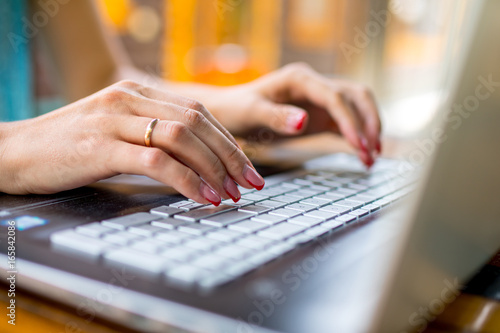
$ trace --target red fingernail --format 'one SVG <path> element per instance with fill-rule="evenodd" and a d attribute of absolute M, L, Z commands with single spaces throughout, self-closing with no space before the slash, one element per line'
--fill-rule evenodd
<path fill-rule="evenodd" d="M 376 146 L 376 150 L 378 154 L 381 154 L 382 149 L 381 142 L 380 140 L 377 140 Z"/>
<path fill-rule="evenodd" d="M 216 206 L 219 206 L 221 202 L 221 197 L 212 189 L 205 183 L 202 180 L 200 187 L 200 193 L 203 197 L 204 198 L 211 203 Z"/>
<path fill-rule="evenodd" d="M 360 147 L 362 151 L 369 155 L 368 147 L 368 143 L 366 138 L 362 137 L 360 141 Z"/>
<path fill-rule="evenodd" d="M 288 116 L 287 120 L 287 124 L 288 128 L 294 131 L 300 131 L 304 126 L 305 120 L 307 116 L 307 114 L 303 112 L 299 112 L 301 113 L 293 113 Z"/>
<path fill-rule="evenodd" d="M 228 176 L 227 175 L 224 181 L 224 188 L 226 192 L 231 198 L 235 203 L 239 201 L 241 197 L 240 191 L 238 189 L 234 181 Z"/>
<path fill-rule="evenodd" d="M 258 190 L 260 190 L 264 187 L 265 183 L 264 179 L 257 173 L 254 169 L 247 165 L 245 165 L 244 168 L 243 172 L 243 176 L 247 181 L 249 183 L 255 188 Z"/>

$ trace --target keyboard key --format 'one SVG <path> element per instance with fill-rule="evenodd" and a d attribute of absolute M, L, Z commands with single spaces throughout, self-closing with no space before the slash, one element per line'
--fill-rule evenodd
<path fill-rule="evenodd" d="M 319 183 L 330 188 L 330 190 L 335 189 L 341 187 L 342 187 L 342 183 L 337 182 L 329 180 L 325 180 L 320 182 Z"/>
<path fill-rule="evenodd" d="M 324 211 L 336 213 L 341 214 L 339 215 L 344 214 L 351 211 L 351 208 L 349 207 L 343 206 L 339 206 L 335 204 L 333 204 L 325 206 L 319 208 L 320 211 Z"/>
<path fill-rule="evenodd" d="M 171 204 L 168 206 L 175 208 L 179 208 L 185 205 L 191 204 L 193 202 L 186 200 L 181 200 L 183 201 L 179 201 Z"/>
<path fill-rule="evenodd" d="M 146 237 L 151 237 L 156 233 L 165 231 L 165 229 L 153 225 L 145 224 L 147 225 L 143 225 L 131 227 L 126 230 L 130 233 Z"/>
<path fill-rule="evenodd" d="M 275 243 L 275 241 L 270 239 L 252 235 L 249 236 L 244 238 L 237 241 L 236 242 L 235 244 L 244 247 L 256 250 L 262 250 L 270 246 Z"/>
<path fill-rule="evenodd" d="M 253 233 L 260 230 L 267 228 L 270 225 L 260 222 L 259 222 L 248 220 L 250 221 L 244 221 L 230 225 L 229 224 L 228 229 L 237 231 L 245 233 Z"/>
<path fill-rule="evenodd" d="M 234 277 L 220 272 L 216 272 L 218 273 L 213 273 L 206 277 L 199 280 L 198 283 L 199 288 L 206 292 L 212 291 L 214 289 L 222 286 L 234 280 Z"/>
<path fill-rule="evenodd" d="M 176 214 L 184 212 L 184 210 L 178 208 L 167 206 L 162 206 L 155 208 L 151 209 L 150 213 L 152 214 L 159 215 L 165 217 L 170 217 Z"/>
<path fill-rule="evenodd" d="M 349 215 L 353 215 L 359 217 L 357 218 L 362 217 L 369 214 L 369 210 L 367 210 L 360 208 L 362 209 L 357 209 L 350 212 Z"/>
<path fill-rule="evenodd" d="M 244 235 L 246 234 L 233 230 L 229 230 L 224 228 L 222 229 L 218 229 L 212 232 L 210 232 L 205 236 L 208 237 L 208 238 L 224 242 L 232 242 L 239 238 L 246 236 Z"/>
<path fill-rule="evenodd" d="M 199 250 L 194 248 L 179 246 L 178 247 L 168 248 L 161 250 L 159 254 L 161 256 L 169 259 L 175 261 L 182 262 L 186 262 L 202 254 L 203 253 Z"/>
<path fill-rule="evenodd" d="M 250 263 L 251 265 L 260 266 L 261 266 L 275 259 L 279 256 L 273 253 L 267 252 L 260 252 L 246 259 L 246 262 Z"/>
<path fill-rule="evenodd" d="M 131 233 L 123 231 L 119 232 L 110 234 L 106 234 L 102 239 L 107 242 L 115 244 L 124 246 L 130 244 L 132 241 L 137 240 L 145 238 L 144 237 Z"/>
<path fill-rule="evenodd" d="M 214 227 L 208 225 L 197 223 L 190 223 L 188 224 L 182 225 L 178 227 L 178 231 L 195 235 L 202 235 L 208 232 L 209 231 L 214 230 Z"/>
<path fill-rule="evenodd" d="M 285 254 L 293 250 L 295 247 L 294 245 L 287 243 L 279 243 L 277 244 L 272 246 L 265 251 L 273 254 L 277 256 L 280 256 Z"/>
<path fill-rule="evenodd" d="M 164 242 L 154 239 L 143 239 L 145 240 L 136 241 L 129 247 L 136 250 L 145 252 L 153 254 L 156 254 L 167 246 Z"/>
<path fill-rule="evenodd" d="M 184 243 L 183 246 L 200 250 L 205 251 L 210 251 L 214 249 L 223 245 L 225 243 L 223 243 L 219 241 L 207 238 L 194 238 L 196 239 L 189 240 Z"/>
<path fill-rule="evenodd" d="M 236 278 L 242 276 L 256 269 L 259 266 L 243 261 L 239 261 L 241 262 L 236 262 L 233 264 L 225 268 L 226 269 L 222 272 L 234 278 Z"/>
<path fill-rule="evenodd" d="M 193 260 L 190 264 L 194 266 L 200 267 L 209 270 L 214 271 L 218 271 L 231 264 L 233 261 L 230 259 L 213 254 L 209 253 L 210 254 L 205 254 Z"/>
<path fill-rule="evenodd" d="M 188 204 L 184 205 L 180 207 L 180 209 L 185 210 L 190 210 L 188 211 L 199 208 L 200 207 L 207 206 L 209 205 L 202 204 L 195 202 L 191 202 Z"/>
<path fill-rule="evenodd" d="M 257 235 L 259 236 L 276 240 L 282 240 L 292 236 L 301 232 L 308 228 L 306 227 L 290 223 L 284 222 L 261 231 Z"/>
<path fill-rule="evenodd" d="M 193 223 L 194 222 L 189 222 L 177 219 L 171 218 L 164 218 L 166 219 L 162 219 L 155 221 L 151 222 L 151 225 L 156 227 L 169 230 L 173 230 L 181 226 L 189 223 Z"/>
<path fill-rule="evenodd" d="M 235 206 L 238 207 L 242 207 L 253 203 L 253 201 L 242 199 L 235 203 L 232 199 L 228 199 L 223 201 L 222 200 L 222 204 Z"/>
<path fill-rule="evenodd" d="M 309 180 L 307 180 L 298 178 L 293 180 L 293 183 L 298 185 L 305 186 L 313 185 L 314 183 L 313 181 Z"/>
<path fill-rule="evenodd" d="M 307 190 L 314 191 L 318 191 L 318 193 L 324 192 L 326 191 L 330 191 L 331 189 L 331 188 L 327 186 L 317 185 L 311 185 L 311 186 L 304 188 Z"/>
<path fill-rule="evenodd" d="M 53 246 L 66 248 L 88 256 L 97 257 L 106 250 L 111 249 L 116 247 L 102 240 L 80 234 L 72 230 L 66 230 L 54 233 L 50 237 L 51 242 Z"/>
<path fill-rule="evenodd" d="M 363 206 L 364 202 L 346 199 L 344 200 L 343 200 L 335 202 L 335 205 L 343 206 L 345 207 L 349 207 L 354 210 L 355 209 L 357 209 Z"/>
<path fill-rule="evenodd" d="M 323 221 L 334 218 L 335 217 L 340 215 L 340 213 L 339 212 L 329 211 L 318 210 L 315 210 L 305 213 L 305 216 L 308 216 L 320 219 L 324 220 Z"/>
<path fill-rule="evenodd" d="M 297 210 L 303 213 L 316 209 L 316 207 L 309 205 L 301 203 L 297 203 L 290 205 L 284 207 L 287 209 Z"/>
<path fill-rule="evenodd" d="M 280 184 L 283 187 L 292 188 L 290 189 L 296 190 L 302 188 L 302 186 L 300 185 L 289 182 L 284 182 Z"/>
<path fill-rule="evenodd" d="M 126 248 L 107 251 L 103 256 L 106 265 L 123 267 L 121 266 L 127 266 L 133 268 L 135 271 L 147 273 L 153 275 L 159 275 L 164 270 L 176 266 L 173 262 L 160 256 L 149 254 Z"/>
<path fill-rule="evenodd" d="M 214 254 L 224 257 L 236 260 L 239 260 L 247 257 L 253 254 L 254 252 L 253 250 L 248 248 L 232 244 L 221 247 L 214 251 Z"/>
<path fill-rule="evenodd" d="M 271 210 L 271 208 L 263 206 L 255 205 L 249 205 L 238 209 L 238 211 L 243 212 L 253 213 L 258 214 L 266 212 Z"/>
<path fill-rule="evenodd" d="M 175 231 L 170 231 L 163 233 L 159 233 L 154 236 L 156 240 L 157 239 L 167 244 L 173 245 L 174 244 L 179 244 L 189 239 L 194 238 L 194 236 L 193 235 L 182 232 L 177 231 L 173 230 Z"/>
<path fill-rule="evenodd" d="M 323 222 L 323 220 L 321 219 L 316 218 L 307 216 L 298 216 L 288 220 L 286 221 L 293 224 L 303 225 L 301 226 L 311 227 L 319 224 Z"/>
<path fill-rule="evenodd" d="M 293 192 L 287 193 L 290 195 L 298 196 L 304 199 L 317 195 L 323 191 L 320 191 L 310 190 L 303 188 L 305 189 L 300 189 Z"/>
<path fill-rule="evenodd" d="M 260 201 L 265 200 L 270 197 L 268 196 L 267 196 L 255 193 L 250 193 L 242 195 L 242 199 L 248 200 L 251 201 Z"/>
<path fill-rule="evenodd" d="M 301 215 L 301 212 L 296 210 L 283 208 L 281 208 L 276 210 L 270 212 L 270 213 L 268 214 L 281 216 L 289 218 L 299 215 Z"/>
<path fill-rule="evenodd" d="M 272 200 L 281 202 L 289 204 L 292 203 L 297 202 L 301 200 L 301 198 L 300 196 L 286 195 L 283 195 L 279 196 L 272 198 Z"/>
<path fill-rule="evenodd" d="M 256 215 L 256 213 L 243 212 L 239 211 L 231 211 L 223 213 L 206 219 L 202 219 L 200 223 L 204 224 L 217 227 L 223 227 L 235 222 L 250 218 Z"/>
<path fill-rule="evenodd" d="M 335 220 L 338 221 L 345 223 L 348 223 L 353 221 L 357 219 L 357 217 L 349 214 L 345 214 L 347 215 L 342 215 L 336 218 Z"/>
<path fill-rule="evenodd" d="M 196 286 L 197 282 L 210 275 L 210 271 L 197 267 L 189 265 L 181 265 L 183 266 L 178 266 L 170 270 L 166 271 L 165 276 L 168 284 L 178 287 L 183 288 L 192 288 Z"/>
<path fill-rule="evenodd" d="M 200 219 L 205 218 L 221 213 L 225 211 L 235 210 L 237 207 L 226 205 L 221 205 L 217 207 L 210 206 L 197 209 L 187 212 L 175 215 L 174 218 L 179 219 L 190 221 L 196 221 Z"/>
<path fill-rule="evenodd" d="M 280 202 L 271 200 L 266 200 L 259 202 L 255 203 L 255 205 L 268 207 L 271 208 L 277 208 L 282 207 L 286 205 L 284 202 Z"/>
<path fill-rule="evenodd" d="M 286 220 L 286 217 L 282 216 L 266 214 L 262 214 L 251 218 L 251 221 L 261 222 L 269 225 L 274 224 L 276 224 L 285 220 Z"/>
<path fill-rule="evenodd" d="M 313 197 L 299 202 L 301 203 L 299 204 L 304 204 L 311 205 L 317 207 L 325 206 L 326 205 L 330 203 L 330 200 L 324 200 L 320 198 Z"/>
<path fill-rule="evenodd" d="M 342 221 L 331 220 L 326 222 L 325 222 L 320 225 L 322 227 L 327 229 L 332 230 L 341 226 L 343 226 L 344 222 Z"/>
<path fill-rule="evenodd" d="M 304 233 L 309 236 L 318 237 L 324 234 L 328 233 L 329 230 L 321 226 L 316 226 L 305 231 Z"/>
<path fill-rule="evenodd" d="M 302 233 L 291 237 L 285 240 L 286 244 L 288 244 L 294 247 L 301 245 L 306 244 L 310 242 L 315 239 L 315 236 L 307 235 L 303 233 Z"/>
<path fill-rule="evenodd" d="M 115 218 L 102 221 L 102 225 L 112 228 L 120 230 L 124 230 L 129 227 L 148 223 L 159 218 L 155 215 L 141 212 L 142 213 L 137 213 L 125 216 Z"/>
<path fill-rule="evenodd" d="M 107 227 L 98 222 L 88 224 L 76 227 L 76 232 L 87 236 L 98 238 L 107 233 L 115 232 L 118 230 L 111 228 Z"/>
<path fill-rule="evenodd" d="M 373 212 L 381 208 L 380 207 L 380 206 L 376 204 L 372 203 L 367 205 L 366 205 L 361 208 L 371 211 L 369 212 Z"/>
<path fill-rule="evenodd" d="M 335 193 L 341 193 L 347 195 L 347 196 L 351 196 L 356 194 L 360 191 L 356 190 L 342 187 L 335 190 Z"/>

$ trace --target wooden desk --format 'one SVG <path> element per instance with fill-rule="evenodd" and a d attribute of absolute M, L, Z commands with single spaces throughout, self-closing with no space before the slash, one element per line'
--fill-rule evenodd
<path fill-rule="evenodd" d="M 97 319 L 87 323 L 84 318 L 78 316 L 75 310 L 29 294 L 16 292 L 16 326 L 8 325 L 6 318 L 0 318 L 0 332 L 11 333 L 30 333 L 35 332 L 64 333 L 96 333 L 131 332 L 125 329 Z M 474 295 L 464 293 L 448 306 L 424 332 L 429 333 L 472 333 L 481 332 L 496 333 L 500 332 L 500 302 Z M 309 158 L 328 152 L 333 152 L 333 146 L 337 150 L 350 151 L 345 144 L 339 144 L 338 140 L 330 137 L 320 137 L 312 140 L 319 140 L 320 144 L 317 150 L 308 148 Z M 310 147 L 310 140 L 305 140 L 292 144 L 284 143 L 278 148 L 283 159 L 289 160 L 294 157 L 297 163 L 304 158 L 304 154 L 298 154 L 295 149 L 306 146 Z M 402 150 L 400 146 L 389 141 L 384 144 L 387 155 L 401 157 L 407 149 Z M 275 153 L 267 148 L 254 146 L 250 149 L 256 149 L 263 162 L 278 158 Z M 0 296 L 0 308 L 4 309 L 7 305 L 6 300 L 7 295 L 4 291 Z M 500 267 L 500 252 L 490 264 Z"/>

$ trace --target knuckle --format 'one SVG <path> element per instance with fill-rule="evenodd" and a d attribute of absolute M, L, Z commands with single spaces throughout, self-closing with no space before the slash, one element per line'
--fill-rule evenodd
<path fill-rule="evenodd" d="M 221 180 L 225 179 L 226 171 L 222 163 L 219 158 L 214 158 L 211 162 L 210 168 L 211 172 L 211 174 L 215 175 L 215 177 Z"/>
<path fill-rule="evenodd" d="M 111 104 L 112 105 L 118 103 L 120 103 L 127 99 L 128 95 L 128 93 L 124 90 L 115 86 L 105 90 L 102 96 L 103 103 L 107 104 L 107 105 Z"/>
<path fill-rule="evenodd" d="M 355 89 L 358 95 L 363 98 L 371 98 L 372 94 L 370 89 L 366 86 L 364 85 L 360 85 L 355 88 Z"/>
<path fill-rule="evenodd" d="M 142 86 L 141 85 L 141 84 L 133 80 L 125 79 L 127 80 L 122 80 L 116 83 L 115 85 L 118 86 L 131 89 L 135 89 L 134 90 Z"/>
<path fill-rule="evenodd" d="M 164 122 L 160 122 L 161 126 L 161 130 L 165 132 L 167 137 L 174 141 L 178 141 L 182 139 L 186 135 L 188 130 L 186 126 L 183 124 L 179 122 L 172 121 L 170 122 L 165 122 L 165 124 L 162 123 Z"/>
<path fill-rule="evenodd" d="M 203 122 L 205 119 L 204 115 L 200 112 L 193 109 L 187 109 L 184 114 L 184 117 L 186 125 L 191 128 L 200 126 Z"/>
<path fill-rule="evenodd" d="M 195 172 L 188 168 L 183 168 L 179 173 L 176 178 L 175 182 L 178 188 L 186 189 L 191 188 L 196 176 Z"/>
<path fill-rule="evenodd" d="M 294 62 L 296 63 L 292 63 L 285 66 L 284 69 L 289 75 L 302 77 L 306 75 L 310 72 L 312 71 L 312 67 L 308 64 L 304 62 Z"/>
<path fill-rule="evenodd" d="M 204 112 L 205 110 L 205 106 L 204 108 L 203 104 L 196 100 L 192 99 L 187 99 L 186 102 L 186 106 L 190 109 L 201 112 Z"/>
<path fill-rule="evenodd" d="M 149 170 L 158 168 L 160 166 L 164 156 L 164 152 L 159 149 L 153 148 L 149 149 L 148 149 L 143 153 L 142 160 L 142 164 L 144 168 Z"/>
<path fill-rule="evenodd" d="M 242 155 L 241 149 L 240 151 L 236 146 L 232 145 L 233 149 L 229 152 L 227 166 L 228 170 L 233 170 L 231 171 L 236 172 L 236 170 L 238 170 L 242 169 L 244 162 L 245 164 L 246 157 L 245 159 Z"/>

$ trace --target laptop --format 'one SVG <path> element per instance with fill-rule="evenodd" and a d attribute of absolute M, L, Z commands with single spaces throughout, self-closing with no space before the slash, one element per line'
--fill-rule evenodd
<path fill-rule="evenodd" d="M 453 83 L 439 121 L 444 130 L 431 128 L 429 132 L 434 148 L 424 165 L 414 165 L 405 161 L 382 159 L 367 173 L 353 155 L 334 154 L 309 161 L 298 169 L 266 177 L 267 187 L 260 192 L 244 190 L 241 202 L 237 205 L 226 203 L 220 207 L 201 206 L 148 179 L 129 175 L 50 196 L 20 196 L 0 195 L 1 246 L 0 263 L 2 279 L 15 287 L 70 306 L 76 314 L 89 321 L 99 317 L 140 332 L 163 332 L 170 331 L 247 333 L 252 332 L 402 332 L 421 331 L 458 296 L 460 289 L 500 248 L 500 178 L 498 174 L 500 155 L 494 144 L 499 141 L 500 107 L 500 43 L 496 35 L 500 28 L 500 1 L 482 0 L 471 5 L 466 24 L 470 24 L 463 54 L 453 74 Z M 453 104 L 463 106 L 461 113 L 448 112 Z M 14 311 L 7 309 L 11 321 Z"/>

